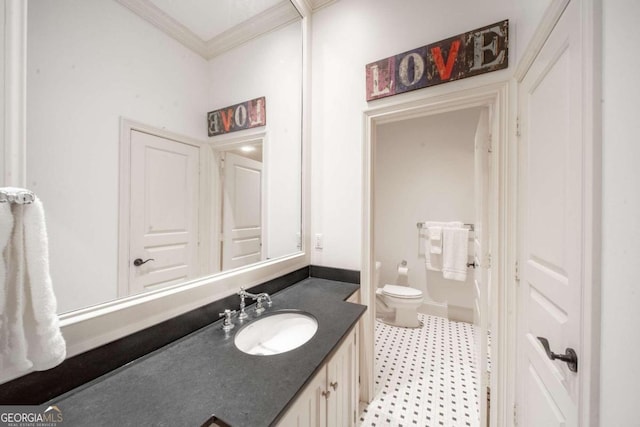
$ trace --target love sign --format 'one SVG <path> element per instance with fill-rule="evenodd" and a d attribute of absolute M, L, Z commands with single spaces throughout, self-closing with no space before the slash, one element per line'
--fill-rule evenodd
<path fill-rule="evenodd" d="M 266 125 L 266 101 L 265 97 L 261 97 L 207 113 L 208 125 L 208 137 L 246 129 Z"/>
<path fill-rule="evenodd" d="M 394 95 L 443 83 L 503 69 L 508 67 L 508 19 L 500 22 L 409 51 L 380 60 L 366 65 L 366 97 L 367 101 Z"/>

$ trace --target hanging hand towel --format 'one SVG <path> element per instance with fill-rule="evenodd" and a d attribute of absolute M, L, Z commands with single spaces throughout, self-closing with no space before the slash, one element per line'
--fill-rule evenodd
<path fill-rule="evenodd" d="M 466 281 L 468 253 L 468 240 L 469 230 L 465 228 L 444 227 L 443 230 L 443 262 L 442 269 L 444 278 L 459 281 Z"/>
<path fill-rule="evenodd" d="M 0 331 L 0 363 L 4 372 L 18 373 L 30 369 L 33 365 L 27 358 L 27 347 L 24 328 L 24 314 L 25 300 L 24 295 L 25 289 L 24 242 L 23 211 L 24 205 L 10 204 L 13 220 L 13 227 L 9 241 L 4 251 L 4 258 L 6 265 L 5 300 L 4 310 L 2 314 L 2 327 Z"/>
<path fill-rule="evenodd" d="M 11 208 L 9 203 L 4 202 L 0 204 L 0 371 L 3 371 L 3 359 L 2 355 L 3 351 L 8 345 L 6 340 L 7 334 L 4 333 L 5 327 L 6 308 L 7 282 L 7 271 L 5 258 L 4 254 L 9 242 L 13 228 L 14 222 Z"/>
<path fill-rule="evenodd" d="M 442 226 L 433 226 L 429 226 L 428 228 L 430 243 L 430 252 L 433 254 L 442 254 Z"/>
<path fill-rule="evenodd" d="M 424 251 L 426 267 L 428 270 L 437 271 L 442 271 L 442 254 L 434 253 L 431 252 L 431 243 L 429 239 L 424 239 Z"/>
<path fill-rule="evenodd" d="M 30 205 L 11 204 L 14 222 L 11 239 L 4 252 L 4 256 L 8 270 L 5 285 L 5 309 L 2 315 L 2 327 L 0 331 L 0 364 L 14 371 L 22 371 L 32 368 L 39 370 L 49 369 L 61 363 L 66 356 L 66 345 L 60 331 L 58 317 L 56 313 L 57 305 L 49 273 L 48 244 L 44 214 L 41 202 L 37 199 Z"/>
<path fill-rule="evenodd" d="M 423 222 L 423 228 L 426 228 L 426 233 L 425 235 L 428 240 L 428 244 L 425 248 L 425 252 L 428 252 L 432 254 L 442 254 L 442 231 L 443 227 L 450 227 L 459 228 L 463 227 L 463 223 L 458 221 L 447 222 L 433 221 Z M 437 265 L 441 266 L 441 262 Z"/>
<path fill-rule="evenodd" d="M 29 351 L 28 355 L 36 370 L 44 370 L 49 369 L 61 363 L 66 358 L 66 344 L 60 330 L 57 312 L 57 304 L 49 271 L 48 239 L 46 229 L 44 211 L 40 200 L 36 199 L 33 204 L 26 205 L 24 216 L 25 230 L 25 248 L 28 289 L 31 310 L 25 313 L 25 328 Z"/>

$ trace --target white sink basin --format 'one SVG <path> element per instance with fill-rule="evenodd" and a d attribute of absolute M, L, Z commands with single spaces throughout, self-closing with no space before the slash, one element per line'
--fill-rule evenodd
<path fill-rule="evenodd" d="M 317 320 L 310 314 L 298 311 L 282 311 L 267 315 L 241 328 L 235 335 L 234 344 L 240 350 L 251 355 L 271 355 L 283 353 L 299 347 L 311 339 L 318 329 Z"/>

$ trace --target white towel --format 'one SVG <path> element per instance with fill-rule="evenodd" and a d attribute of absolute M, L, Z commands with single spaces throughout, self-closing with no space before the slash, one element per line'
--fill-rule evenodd
<path fill-rule="evenodd" d="M 5 203 L 0 203 L 0 253 L 1 257 L 0 262 L 0 371 L 3 371 L 3 356 L 2 358 L 3 349 L 7 347 L 6 336 L 4 330 L 6 307 L 6 295 L 7 291 L 6 287 L 7 281 L 7 271 L 4 253 L 12 233 L 14 222 L 13 217 L 9 203 L 3 202 Z"/>
<path fill-rule="evenodd" d="M 468 240 L 469 232 L 468 228 L 446 227 L 443 230 L 443 258 L 442 269 L 444 278 L 459 281 L 465 281 L 467 273 L 468 249 Z"/>
<path fill-rule="evenodd" d="M 442 271 L 442 254 L 436 253 L 431 252 L 431 243 L 430 239 L 424 239 L 424 250 L 426 269 L 434 271 Z"/>
<path fill-rule="evenodd" d="M 430 252 L 433 254 L 442 254 L 442 226 L 431 226 L 428 228 L 430 243 Z"/>
<path fill-rule="evenodd" d="M 43 207 L 37 197 L 34 203 L 25 205 L 11 204 L 14 224 L 11 238 L 4 251 L 7 273 L 5 284 L 5 306 L 1 314 L 2 324 L 0 331 L 0 364 L 4 369 L 9 367 L 13 370 L 22 371 L 32 368 L 39 370 L 49 369 L 61 363 L 66 357 L 66 345 L 60 331 L 58 318 L 56 313 L 57 305 L 49 272 L 48 244 Z"/>
<path fill-rule="evenodd" d="M 423 222 L 423 228 L 426 228 L 425 236 L 427 240 L 427 243 L 425 247 L 425 255 L 427 259 L 427 267 L 428 269 L 430 264 L 437 267 L 432 268 L 437 271 L 440 271 L 442 265 L 440 257 L 433 257 L 426 254 L 442 254 L 442 227 L 454 227 L 459 228 L 463 227 L 463 223 L 458 221 L 447 222 L 433 221 Z"/>

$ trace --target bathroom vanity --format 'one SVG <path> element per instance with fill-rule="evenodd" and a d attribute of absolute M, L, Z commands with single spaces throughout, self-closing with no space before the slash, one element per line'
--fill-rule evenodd
<path fill-rule="evenodd" d="M 218 321 L 113 372 L 48 402 L 62 411 L 66 425 L 142 425 L 146 424 L 195 426 L 212 425 L 213 416 L 233 426 L 293 426 L 303 417 L 313 417 L 312 425 L 353 425 L 357 416 L 358 334 L 357 322 L 367 307 L 348 301 L 356 299 L 359 285 L 316 278 L 308 278 L 272 295 L 272 304 L 261 316 L 255 317 L 253 305 L 246 310 L 250 317 L 243 324 L 281 310 L 302 310 L 317 319 L 318 328 L 314 336 L 302 346 L 280 354 L 266 355 L 253 355 L 242 352 L 234 344 L 234 336 L 242 324 L 234 317 L 235 328 L 223 332 L 222 321 Z"/>

